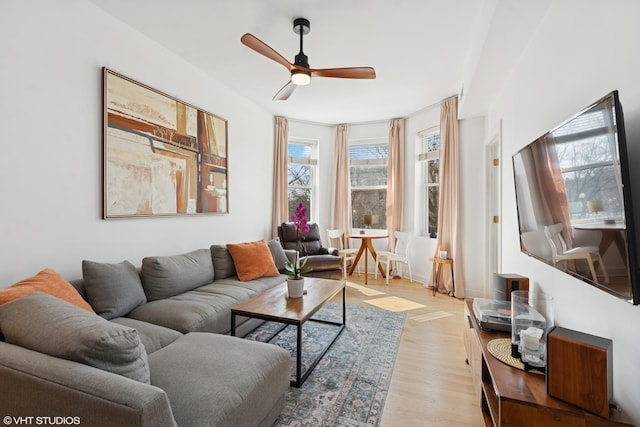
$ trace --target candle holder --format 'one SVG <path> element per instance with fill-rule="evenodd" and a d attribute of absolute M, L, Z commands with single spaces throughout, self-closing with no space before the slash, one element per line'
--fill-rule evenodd
<path fill-rule="evenodd" d="M 535 294 L 527 290 L 520 290 L 511 292 L 512 340 L 512 356 L 521 360 L 525 366 L 525 370 L 536 369 L 544 371 L 546 364 L 546 343 L 547 333 L 553 326 L 553 314 L 552 310 L 553 298 L 540 292 Z"/>

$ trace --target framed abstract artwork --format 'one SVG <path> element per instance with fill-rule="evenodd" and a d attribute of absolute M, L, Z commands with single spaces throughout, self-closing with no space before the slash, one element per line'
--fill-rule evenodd
<path fill-rule="evenodd" d="M 114 218 L 192 215 L 215 213 L 228 213 L 227 170 L 227 156 L 228 132 L 226 120 L 103 67 L 104 136 L 103 143 L 103 178 L 104 182 L 103 215 L 105 219 Z"/>

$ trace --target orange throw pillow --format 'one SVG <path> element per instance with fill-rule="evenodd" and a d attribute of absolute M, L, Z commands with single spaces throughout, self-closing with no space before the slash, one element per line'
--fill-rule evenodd
<path fill-rule="evenodd" d="M 91 306 L 87 303 L 73 286 L 55 271 L 51 269 L 46 269 L 41 271 L 35 276 L 27 278 L 8 287 L 0 290 L 0 305 L 11 301 L 34 292 L 42 292 L 53 296 L 59 298 L 95 314 Z"/>
<path fill-rule="evenodd" d="M 247 281 L 267 276 L 278 276 L 279 272 L 275 264 L 270 251 L 265 240 L 260 241 L 236 244 L 227 244 L 227 248 L 232 256 L 238 277 L 242 281 Z"/>

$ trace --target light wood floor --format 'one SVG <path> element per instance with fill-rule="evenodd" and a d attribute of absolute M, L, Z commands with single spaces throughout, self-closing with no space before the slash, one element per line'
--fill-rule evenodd
<path fill-rule="evenodd" d="M 479 402 L 474 394 L 470 370 L 465 361 L 466 357 L 463 341 L 463 301 L 441 294 L 435 296 L 420 283 L 396 278 L 392 279 L 388 287 L 380 277 L 376 280 L 369 276 L 368 285 L 364 286 L 364 277 L 354 273 L 347 281 L 347 305 L 369 305 L 373 302 L 397 311 L 404 310 L 407 315 L 381 422 L 382 427 L 441 426 L 484 426 Z"/>

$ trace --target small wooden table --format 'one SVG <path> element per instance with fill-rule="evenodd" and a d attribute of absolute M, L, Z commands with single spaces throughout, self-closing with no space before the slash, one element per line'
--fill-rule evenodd
<path fill-rule="evenodd" d="M 342 332 L 346 323 L 346 289 L 344 281 L 318 278 L 305 277 L 305 288 L 308 292 L 301 298 L 287 298 L 287 283 L 282 283 L 250 299 L 231 308 L 231 327 L 230 336 L 236 336 L 236 315 L 282 323 L 284 326 L 271 335 L 266 341 L 269 341 L 289 325 L 295 325 L 297 330 L 296 381 L 291 381 L 291 385 L 299 388 L 304 382 L 320 360 Z M 312 321 L 339 326 L 337 333 L 331 341 L 315 359 L 305 372 L 302 372 L 302 325 L 307 321 Z M 340 292 L 342 290 L 343 316 L 342 323 L 328 321 L 311 318 L 322 306 Z"/>
<path fill-rule="evenodd" d="M 453 289 L 455 290 L 455 283 L 453 267 L 453 259 L 449 258 L 444 259 L 442 258 L 435 257 L 428 259 L 433 263 L 432 272 L 432 283 L 433 295 L 435 296 L 438 290 L 442 273 L 441 269 L 443 265 L 450 265 L 451 271 Z"/>
<path fill-rule="evenodd" d="M 347 238 L 354 239 L 361 239 L 361 245 L 356 257 L 349 270 L 348 274 L 351 275 L 355 269 L 363 253 L 365 257 L 365 269 L 364 273 L 365 277 L 365 284 L 368 284 L 368 253 L 370 253 L 375 262 L 377 259 L 377 254 L 374 248 L 372 240 L 382 238 L 388 238 L 388 235 L 360 234 L 352 234 L 347 236 Z M 378 267 L 382 277 L 385 277 L 385 273 L 380 264 Z"/>

